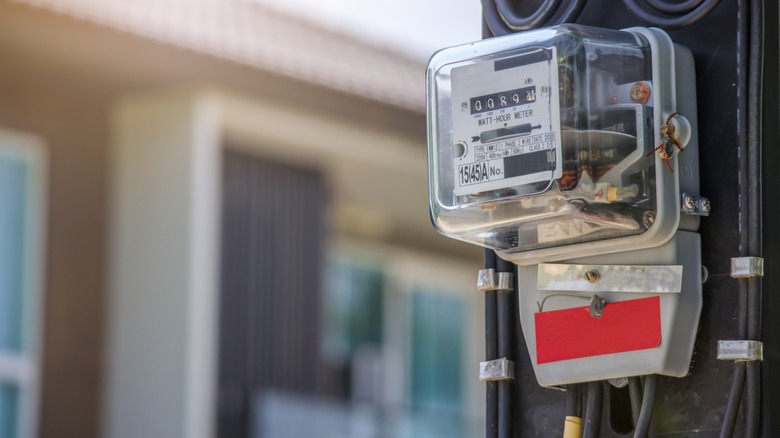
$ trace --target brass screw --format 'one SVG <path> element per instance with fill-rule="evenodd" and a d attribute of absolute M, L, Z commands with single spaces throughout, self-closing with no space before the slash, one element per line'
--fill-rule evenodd
<path fill-rule="evenodd" d="M 648 211 L 644 213 L 643 218 L 643 224 L 644 224 L 646 228 L 650 228 L 653 224 L 655 220 L 655 213 L 650 211 Z"/>
<path fill-rule="evenodd" d="M 600 274 L 598 270 L 591 270 L 586 272 L 585 271 L 584 277 L 585 275 L 586 280 L 591 283 L 595 283 L 599 281 L 600 277 Z"/>

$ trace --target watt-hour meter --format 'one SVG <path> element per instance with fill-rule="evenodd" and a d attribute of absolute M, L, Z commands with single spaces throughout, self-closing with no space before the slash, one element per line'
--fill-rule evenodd
<path fill-rule="evenodd" d="M 430 200 L 432 219 L 441 234 L 494 249 L 507 259 L 524 264 L 657 246 L 669 240 L 678 228 L 696 229 L 698 221 L 680 223 L 679 180 L 693 184 L 686 192 L 698 194 L 697 155 L 690 147 L 692 114 L 677 107 L 681 100 L 688 100 L 695 112 L 694 83 L 680 84 L 674 79 L 675 49 L 665 32 L 651 29 L 608 30 L 574 25 L 562 26 L 498 38 L 442 50 L 431 58 L 428 69 Z M 691 58 L 686 49 L 676 50 Z"/>
<path fill-rule="evenodd" d="M 520 320 L 537 376 L 543 386 L 650 373 L 686 375 L 701 307 L 701 271 L 697 215 L 708 214 L 709 204 L 699 195 L 694 63 L 690 51 L 673 43 L 665 32 L 650 27 L 613 30 L 574 25 L 563 25 L 442 49 L 430 59 L 427 75 L 430 210 L 434 226 L 447 236 L 496 250 L 498 256 L 518 264 Z M 597 299 L 607 304 L 599 322 L 568 311 L 583 306 L 582 298 Z"/>

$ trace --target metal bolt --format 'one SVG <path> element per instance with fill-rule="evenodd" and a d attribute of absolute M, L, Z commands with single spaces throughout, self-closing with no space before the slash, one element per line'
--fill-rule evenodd
<path fill-rule="evenodd" d="M 644 213 L 643 218 L 643 223 L 646 228 L 650 228 L 653 224 L 655 219 L 655 213 L 651 211 L 649 211 Z"/>
<path fill-rule="evenodd" d="M 619 377 L 621 378 L 608 379 L 608 382 L 613 386 L 617 388 L 623 388 L 627 386 L 628 384 L 628 378 L 626 377 Z"/>
<path fill-rule="evenodd" d="M 711 204 L 709 200 L 707 199 L 703 199 L 701 203 L 701 210 L 705 212 L 709 212 L 711 209 Z"/>
<path fill-rule="evenodd" d="M 591 283 L 594 283 L 598 282 L 600 278 L 600 274 L 598 270 L 592 270 L 585 272 L 584 275 L 587 281 Z"/>
<path fill-rule="evenodd" d="M 694 209 L 695 205 L 695 199 L 691 196 L 685 196 L 684 200 L 685 206 L 689 209 Z"/>

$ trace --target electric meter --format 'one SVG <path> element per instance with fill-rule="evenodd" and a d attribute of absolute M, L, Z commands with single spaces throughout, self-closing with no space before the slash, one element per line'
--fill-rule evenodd
<path fill-rule="evenodd" d="M 709 204 L 699 194 L 694 58 L 686 48 L 674 44 L 663 30 L 649 28 L 613 30 L 574 25 L 563 25 L 476 42 L 439 51 L 430 59 L 427 75 L 430 212 L 435 226 L 442 234 L 495 250 L 499 256 L 517 264 L 518 308 L 523 335 L 539 384 L 549 386 L 655 373 L 682 377 L 688 373 L 702 304 L 699 216 L 708 214 Z"/>
<path fill-rule="evenodd" d="M 695 97 L 693 88 L 678 87 L 674 77 L 676 49 L 666 33 L 657 29 L 609 30 L 576 25 L 560 26 L 486 40 L 439 51 L 430 60 L 427 73 L 429 128 L 430 206 L 433 223 L 442 234 L 496 250 L 503 258 L 523 264 L 654 247 L 667 242 L 678 229 L 696 229 L 697 219 L 680 221 L 680 177 L 691 184 L 688 193 L 698 193 L 697 154 L 685 147 L 691 142 L 690 114 L 677 109 L 678 94 L 684 98 Z M 692 59 L 686 49 L 677 47 L 677 53 Z M 683 167 L 677 157 L 687 157 Z"/>

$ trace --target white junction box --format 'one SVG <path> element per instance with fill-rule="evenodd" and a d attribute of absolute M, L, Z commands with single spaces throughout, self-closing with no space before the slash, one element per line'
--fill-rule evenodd
<path fill-rule="evenodd" d="M 673 43 L 665 32 L 650 27 L 615 30 L 573 25 L 562 25 L 445 49 L 432 55 L 427 72 L 430 213 L 435 227 L 444 235 L 495 250 L 500 257 L 518 264 L 519 316 L 539 384 L 546 386 L 653 373 L 682 377 L 688 370 L 701 308 L 701 259 L 697 216 L 683 208 L 683 194 L 699 195 L 694 61 L 690 51 Z"/>

